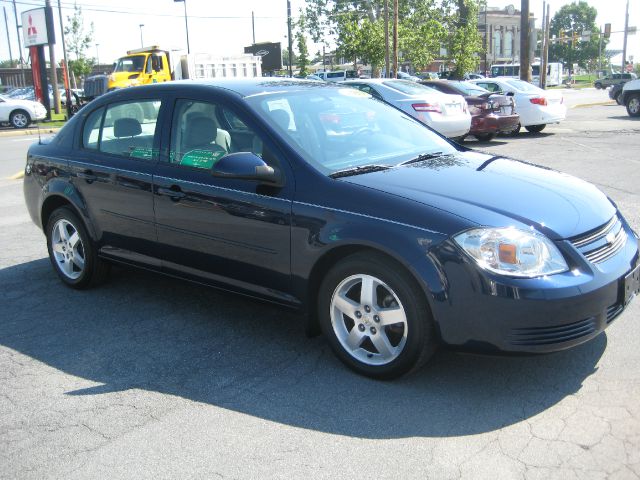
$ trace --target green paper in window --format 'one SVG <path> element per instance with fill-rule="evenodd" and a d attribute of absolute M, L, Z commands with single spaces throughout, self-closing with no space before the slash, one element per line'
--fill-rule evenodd
<path fill-rule="evenodd" d="M 223 151 L 213 151 L 201 149 L 194 149 L 184 155 L 180 163 L 182 165 L 205 169 L 209 169 L 222 157 L 227 153 Z"/>

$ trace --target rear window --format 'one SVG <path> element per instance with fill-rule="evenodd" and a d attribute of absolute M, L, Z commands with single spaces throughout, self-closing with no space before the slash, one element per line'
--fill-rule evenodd
<path fill-rule="evenodd" d="M 477 95 L 481 95 L 489 91 L 479 86 L 472 83 L 466 82 L 457 82 L 454 87 L 458 90 L 463 92 L 466 95 L 471 95 L 469 96 Z"/>
<path fill-rule="evenodd" d="M 383 82 L 383 85 L 409 95 L 418 95 L 431 93 L 438 92 L 434 89 L 415 82 L 404 80 L 390 80 Z"/>
<path fill-rule="evenodd" d="M 507 83 L 514 87 L 518 90 L 524 92 L 539 92 L 543 90 L 527 82 L 521 80 L 511 79 L 510 80 L 506 80 L 506 84 Z"/>

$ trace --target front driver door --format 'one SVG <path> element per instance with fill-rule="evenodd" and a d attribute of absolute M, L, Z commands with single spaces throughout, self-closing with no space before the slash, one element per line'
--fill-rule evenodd
<path fill-rule="evenodd" d="M 169 150 L 159 164 L 154 180 L 154 204 L 162 264 L 166 272 L 206 279 L 210 283 L 231 285 L 234 289 L 260 296 L 290 301 L 290 238 L 293 179 L 289 166 L 266 135 L 234 113 L 232 109 L 218 101 L 206 101 L 184 98 L 175 101 L 171 126 Z M 252 151 L 282 173 L 283 185 L 279 187 L 266 186 L 254 181 L 215 178 L 211 173 L 211 166 L 224 155 L 240 151 Z"/>

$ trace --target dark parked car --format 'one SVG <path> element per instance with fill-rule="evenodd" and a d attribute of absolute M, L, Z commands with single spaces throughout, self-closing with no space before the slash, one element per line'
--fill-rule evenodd
<path fill-rule="evenodd" d="M 565 349 L 594 338 L 619 315 L 638 290 L 638 238 L 616 207 L 595 185 L 528 163 L 472 151 L 447 140 L 405 113 L 357 90 L 320 82 L 283 79 L 246 80 L 175 82 L 118 90 L 100 97 L 82 108 L 51 141 L 30 147 L 25 170 L 24 193 L 30 216 L 44 232 L 53 269 L 65 285 L 81 289 L 103 281 L 111 262 L 132 265 L 301 309 L 311 334 L 319 325 L 339 358 L 356 372 L 378 378 L 393 378 L 424 363 L 440 343 L 467 350 L 540 353 Z"/>
<path fill-rule="evenodd" d="M 598 79 L 594 82 L 594 86 L 598 89 L 603 89 L 615 85 L 619 84 L 623 84 L 629 81 L 637 79 L 636 73 L 613 73 L 615 74 L 610 74 L 600 79 Z"/>
<path fill-rule="evenodd" d="M 622 92 L 624 85 L 624 83 L 618 83 L 620 84 L 613 85 L 609 90 L 609 97 L 613 100 L 615 100 L 618 105 L 622 105 L 623 104 L 621 100 L 622 98 Z"/>
<path fill-rule="evenodd" d="M 510 96 L 494 93 L 472 83 L 461 81 L 439 80 L 431 80 L 420 82 L 443 93 L 463 95 L 467 102 L 472 118 L 471 127 L 469 134 L 474 136 L 481 141 L 490 141 L 500 132 L 510 133 L 518 126 L 520 118 L 516 111 L 514 99 Z"/>

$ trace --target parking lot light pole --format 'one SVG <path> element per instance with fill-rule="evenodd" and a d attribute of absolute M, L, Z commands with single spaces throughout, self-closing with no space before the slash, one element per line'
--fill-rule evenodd
<path fill-rule="evenodd" d="M 187 52 L 190 53 L 189 36 L 188 19 L 186 3 L 186 0 L 174 0 L 174 2 L 182 2 L 184 5 L 184 12 L 185 26 L 186 36 L 187 48 Z"/>
<path fill-rule="evenodd" d="M 144 48 L 143 35 L 143 30 L 144 24 L 139 24 L 140 32 L 141 48 Z"/>

